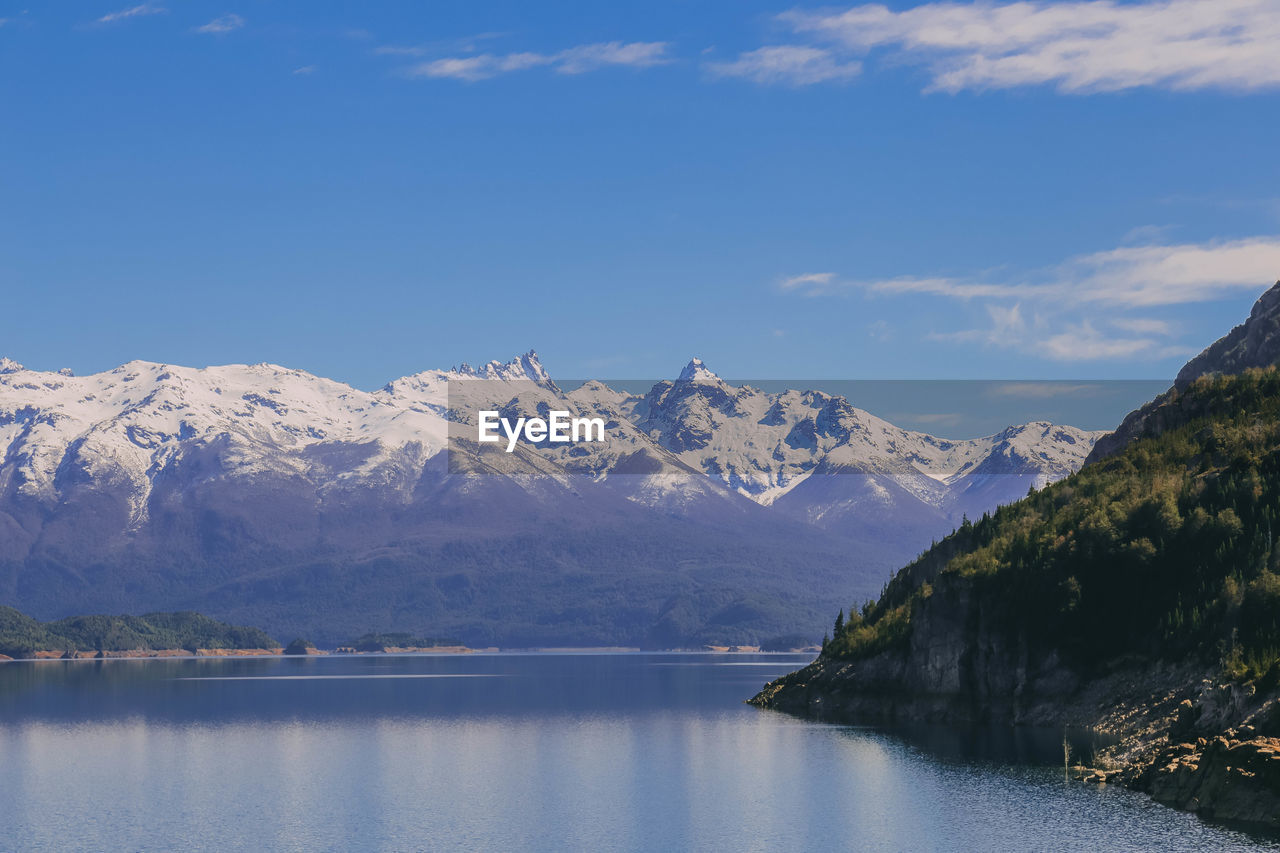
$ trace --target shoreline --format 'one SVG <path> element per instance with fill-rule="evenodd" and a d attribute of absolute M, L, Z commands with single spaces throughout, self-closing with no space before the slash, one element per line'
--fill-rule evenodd
<path fill-rule="evenodd" d="M 753 647 L 709 647 L 685 649 L 642 649 L 638 647 L 541 647 L 519 648 L 490 647 L 478 648 L 455 645 L 431 647 L 389 647 L 381 651 L 360 651 L 350 647 L 338 647 L 332 650 L 309 648 L 305 654 L 286 654 L 283 647 L 235 649 L 190 649 L 63 651 L 40 651 L 24 657 L 16 657 L 0 654 L 0 664 L 11 662 L 229 658 L 264 657 L 338 657 L 497 654 L 652 654 L 757 655 L 778 656 L 814 653 L 813 648 L 781 651 L 760 651 Z"/>
<path fill-rule="evenodd" d="M 1258 692 L 1255 685 L 1220 681 L 1208 676 L 1203 667 L 1184 665 L 1123 669 L 1085 683 L 1076 689 L 1007 697 L 1003 700 L 961 692 L 926 693 L 887 689 L 883 680 L 866 677 L 877 661 L 848 662 L 821 657 L 812 664 L 767 684 L 748 704 L 819 722 L 889 726 L 904 723 L 1046 727 L 1095 731 L 1114 741 L 1096 750 L 1086 763 L 1064 761 L 1064 767 L 1075 780 L 1097 785 L 1118 784 L 1147 794 L 1156 802 L 1212 820 L 1236 823 L 1269 832 L 1280 830 L 1280 698 L 1275 690 Z"/>

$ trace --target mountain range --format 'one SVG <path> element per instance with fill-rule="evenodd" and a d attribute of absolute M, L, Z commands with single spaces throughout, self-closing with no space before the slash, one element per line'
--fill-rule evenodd
<path fill-rule="evenodd" d="M 298 370 L 267 364 L 191 368 L 137 361 L 88 377 L 28 370 L 5 358 L 0 367 L 0 600 L 47 620 L 75 613 L 194 609 L 287 635 L 300 632 L 320 641 L 375 629 L 454 635 L 471 644 L 668 646 L 817 639 L 833 605 L 875 595 L 892 570 L 957 524 L 1075 471 L 1101 434 L 1047 423 L 1026 423 L 980 439 L 951 441 L 896 427 L 839 397 L 810 389 L 771 393 L 726 383 L 696 358 L 676 378 L 634 395 L 595 381 L 562 391 L 531 351 L 508 362 L 421 372 L 369 392 Z M 610 439 L 598 445 L 520 447 L 510 455 L 468 440 L 480 399 L 505 411 L 565 409 L 605 419 Z"/>

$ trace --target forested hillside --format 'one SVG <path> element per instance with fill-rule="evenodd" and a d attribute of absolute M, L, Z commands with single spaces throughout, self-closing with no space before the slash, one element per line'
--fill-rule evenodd
<path fill-rule="evenodd" d="M 1158 432 L 1136 440 L 1120 453 L 957 530 L 899 573 L 880 598 L 840 622 L 823 655 L 857 661 L 908 642 L 922 605 L 940 584 L 965 583 L 983 602 L 984 616 L 1027 647 L 1033 657 L 1056 651 L 1075 671 L 1088 674 L 1123 656 L 1180 661 L 1190 655 L 1207 663 L 1220 662 L 1232 677 L 1276 679 L 1280 672 L 1280 554 L 1275 541 L 1280 510 L 1280 372 L 1274 368 L 1225 377 L 1206 377 L 1170 393 L 1160 406 Z"/>
<path fill-rule="evenodd" d="M 152 613 L 140 617 L 99 615 L 79 616 L 43 623 L 37 621 L 10 607 L 0 607 L 0 653 L 12 657 L 27 657 L 38 652 L 63 652 L 184 649 L 193 652 L 197 649 L 270 649 L 280 646 L 274 639 L 259 629 L 226 624 L 194 612 Z"/>

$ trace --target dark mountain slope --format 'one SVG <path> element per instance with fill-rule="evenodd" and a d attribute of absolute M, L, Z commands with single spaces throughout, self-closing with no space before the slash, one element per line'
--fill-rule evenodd
<path fill-rule="evenodd" d="M 766 707 L 809 715 L 857 720 L 1004 721 L 1103 728 L 1120 741 L 1100 754 L 1095 778 L 1111 778 L 1144 788 L 1163 801 L 1215 817 L 1280 824 L 1280 529 L 1280 369 L 1249 368 L 1241 375 L 1219 375 L 1215 369 L 1176 387 L 1144 409 L 1143 428 L 1109 456 L 1063 480 L 958 530 L 898 573 L 883 593 L 838 627 L 815 664 L 768 685 L 753 702 Z M 1271 316 L 1266 305 L 1250 319 Z"/>
<path fill-rule="evenodd" d="M 152 613 L 141 616 L 85 615 L 41 623 L 12 608 L 0 606 L 0 654 L 12 657 L 28 657 L 39 652 L 100 652 L 217 649 L 275 649 L 280 644 L 260 629 L 226 624 L 194 612 Z"/>
<path fill-rule="evenodd" d="M 1280 282 L 1276 282 L 1255 304 L 1248 319 L 1187 363 L 1180 371 L 1175 381 L 1174 389 L 1184 389 L 1199 377 L 1210 375 L 1227 375 L 1239 373 L 1249 368 L 1266 367 L 1280 364 Z M 1095 445 L 1086 459 L 1087 464 L 1114 454 L 1138 437 L 1161 429 L 1160 410 L 1169 395 L 1165 394 L 1129 414 L 1114 432 L 1101 438 Z"/>

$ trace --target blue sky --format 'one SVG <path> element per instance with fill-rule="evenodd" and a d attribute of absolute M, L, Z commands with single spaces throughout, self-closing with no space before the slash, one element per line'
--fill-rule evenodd
<path fill-rule="evenodd" d="M 101 370 L 133 358 L 191 364 L 273 361 L 372 388 L 402 374 L 538 349 L 553 376 L 671 376 L 695 353 L 723 375 L 788 378 L 1170 378 L 1186 358 L 1243 319 L 1256 296 L 1280 276 L 1280 0 L 1173 0 L 1157 3 L 903 4 L 812 7 L 763 2 L 559 3 L 86 2 L 0 5 L 0 353 L 39 369 Z"/>

